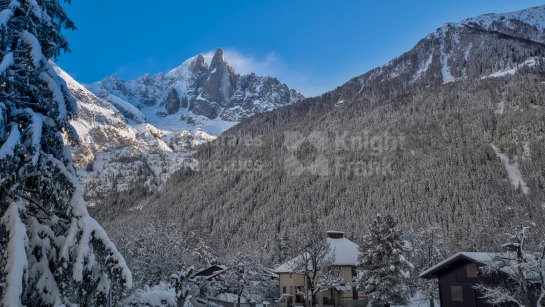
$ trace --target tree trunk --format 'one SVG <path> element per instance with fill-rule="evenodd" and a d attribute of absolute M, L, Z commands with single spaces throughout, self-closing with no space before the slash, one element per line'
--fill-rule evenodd
<path fill-rule="evenodd" d="M 177 307 L 183 307 L 185 304 L 186 298 L 179 297 L 177 300 Z"/>
<path fill-rule="evenodd" d="M 431 299 L 430 297 L 430 303 L 429 301 L 430 307 L 435 307 L 435 304 L 433 296 Z"/>
<path fill-rule="evenodd" d="M 537 306 L 540 307 L 545 307 L 545 290 L 543 286 L 540 289 L 540 298 L 539 296 Z"/>

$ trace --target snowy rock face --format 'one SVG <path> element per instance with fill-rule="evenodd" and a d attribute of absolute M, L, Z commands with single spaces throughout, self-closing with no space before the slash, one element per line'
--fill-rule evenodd
<path fill-rule="evenodd" d="M 112 104 L 104 100 L 97 97 L 76 81 L 59 67 L 55 66 L 58 75 L 65 80 L 69 90 L 77 102 L 78 110 L 78 117 L 71 122 L 79 136 L 80 144 L 73 149 L 74 165 L 79 166 L 86 165 L 92 162 L 95 158 L 96 153 L 124 147 L 134 147 L 139 148 L 145 151 L 162 151 L 151 143 L 159 141 L 155 137 L 143 134 L 126 123 L 125 117 L 123 112 Z"/>
<path fill-rule="evenodd" d="M 114 104 L 120 100 L 126 101 L 139 109 L 146 115 L 144 120 L 164 130 L 178 130 L 175 126 L 192 125 L 194 119 L 199 117 L 203 120 L 219 120 L 231 122 L 237 122 L 246 117 L 287 105 L 304 98 L 301 94 L 272 77 L 259 77 L 254 74 L 241 76 L 235 72 L 225 59 L 223 49 L 218 49 L 208 64 L 202 55 L 191 58 L 178 67 L 167 73 L 162 73 L 155 75 L 146 75 L 136 80 L 122 80 L 112 77 L 90 85 L 89 89 L 98 96 Z"/>
<path fill-rule="evenodd" d="M 84 188 L 85 197 L 90 205 L 94 205 L 100 197 L 114 191 L 126 191 L 134 181 L 145 182 L 146 187 L 152 190 L 157 188 L 170 177 L 172 173 L 182 167 L 186 158 L 194 149 L 197 145 L 214 140 L 217 135 L 211 135 L 196 127 L 192 129 L 183 129 L 175 132 L 165 131 L 145 122 L 145 116 L 134 106 L 121 99 L 107 94 L 108 100 L 97 97 L 58 66 L 54 66 L 57 73 L 66 83 L 69 90 L 77 102 L 78 116 L 70 122 L 79 136 L 79 145 L 72 147 L 73 162 L 77 169 L 78 176 Z M 181 101 L 171 94 L 164 105 L 169 110 L 182 106 Z"/>

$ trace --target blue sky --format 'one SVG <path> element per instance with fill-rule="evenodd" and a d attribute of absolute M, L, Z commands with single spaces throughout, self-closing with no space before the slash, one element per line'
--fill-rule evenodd
<path fill-rule="evenodd" d="M 259 74 L 274 76 L 308 96 L 317 95 L 342 84 L 350 79 L 386 62 L 411 48 L 423 37 L 445 23 L 458 21 L 489 12 L 506 12 L 545 4 L 545 1 L 519 0 L 467 0 L 447 1 L 393 0 L 375 1 L 353 0 L 191 0 L 73 0 L 67 10 L 79 29 L 74 32 L 67 32 L 72 52 L 61 56 L 57 63 L 81 82 L 90 83 L 112 75 L 127 79 L 135 78 L 145 73 L 156 73 L 172 69 L 189 57 L 221 47 L 225 49 L 227 58 L 237 70 L 243 73 L 254 71 Z"/>

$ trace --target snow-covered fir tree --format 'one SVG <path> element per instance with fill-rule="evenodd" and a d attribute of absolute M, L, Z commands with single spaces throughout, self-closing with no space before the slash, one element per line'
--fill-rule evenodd
<path fill-rule="evenodd" d="M 414 266 L 407 260 L 407 256 L 410 249 L 408 242 L 401 239 L 401 234 L 397 227 L 397 222 L 389 215 L 383 216 L 377 215 L 376 219 L 372 221 L 369 234 L 364 237 L 364 240 L 360 246 L 360 255 L 358 263 L 358 274 L 355 279 L 357 289 L 367 295 L 372 306 L 389 306 L 390 304 L 403 305 L 407 304 L 411 293 L 409 284 L 410 280 L 410 273 Z"/>
<path fill-rule="evenodd" d="M 61 29 L 75 29 L 58 0 L 0 0 L 0 175 L 0 284 L 0 295 L 3 306 L 47 306 L 67 304 L 92 305 L 100 306 L 116 302 L 123 293 L 124 289 L 131 287 L 132 278 L 123 258 L 100 225 L 89 215 L 72 165 L 70 152 L 65 145 L 65 141 L 77 141 L 77 135 L 68 121 L 76 116 L 76 103 L 69 93 L 66 84 L 58 77 L 50 62 L 69 46 L 61 33 Z"/>
<path fill-rule="evenodd" d="M 450 255 L 447 241 L 443 234 L 443 232 L 439 225 L 431 225 L 418 231 L 413 231 L 409 238 L 412 248 L 410 255 L 410 260 L 414 267 L 416 272 L 421 272 L 444 260 Z M 439 291 L 437 281 L 433 279 L 425 279 L 421 278 L 416 274 L 412 274 L 413 282 L 416 286 L 416 290 L 420 292 L 422 300 L 428 300 L 430 307 L 435 306 L 435 302 L 439 300 Z M 423 301 L 420 303 L 426 303 Z"/>

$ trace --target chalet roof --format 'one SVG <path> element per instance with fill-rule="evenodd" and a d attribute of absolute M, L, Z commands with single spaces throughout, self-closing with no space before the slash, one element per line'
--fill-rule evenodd
<path fill-rule="evenodd" d="M 331 252 L 334 253 L 334 258 L 333 265 L 338 266 L 355 266 L 358 261 L 359 250 L 359 246 L 353 242 L 346 238 L 326 238 L 330 246 Z M 303 257 L 300 255 L 281 265 L 274 270 L 275 273 L 289 273 L 293 272 L 294 264 Z"/>
<path fill-rule="evenodd" d="M 485 264 L 491 261 L 500 254 L 491 252 L 458 252 L 450 257 L 428 269 L 421 273 L 420 276 L 422 278 L 428 278 L 426 279 L 434 278 L 436 273 L 454 263 L 462 259 L 465 259 L 474 262 Z"/>
<path fill-rule="evenodd" d="M 223 273 L 229 269 L 225 266 L 221 265 L 212 265 L 210 266 L 202 269 L 198 271 L 193 274 L 194 277 L 201 276 L 206 277 L 206 279 L 210 279 L 219 275 Z"/>

